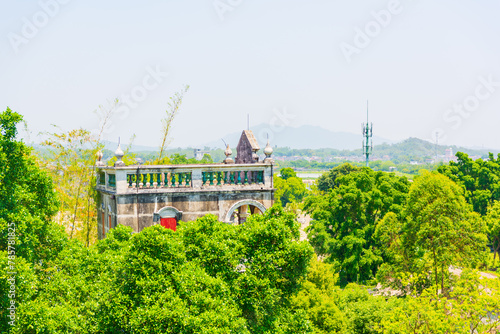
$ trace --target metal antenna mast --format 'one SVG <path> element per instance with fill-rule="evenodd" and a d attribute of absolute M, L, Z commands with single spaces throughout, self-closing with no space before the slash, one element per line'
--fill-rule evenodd
<path fill-rule="evenodd" d="M 372 133 L 373 135 L 373 123 L 369 123 L 368 120 L 368 100 L 367 103 L 367 121 L 366 123 L 362 123 L 362 133 L 364 138 L 363 143 L 363 153 L 366 157 L 366 167 L 369 167 L 369 157 L 373 150 Z"/>

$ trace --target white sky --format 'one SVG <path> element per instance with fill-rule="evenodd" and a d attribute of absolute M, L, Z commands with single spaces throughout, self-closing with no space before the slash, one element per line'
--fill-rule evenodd
<path fill-rule="evenodd" d="M 114 118 L 106 139 L 116 141 L 119 135 L 126 141 L 135 132 L 137 145 L 157 146 L 160 139 L 160 122 L 170 96 L 185 84 L 191 85 L 174 126 L 172 147 L 198 145 L 244 129 L 248 112 L 252 124 L 271 123 L 270 129 L 279 132 L 280 126 L 318 125 L 330 130 L 360 133 L 360 123 L 365 120 L 366 99 L 370 100 L 370 116 L 376 136 L 397 140 L 413 137 L 431 140 L 435 131 L 440 131 L 440 143 L 500 148 L 500 19 L 500 2 L 491 0 L 478 1 L 468 0 L 335 1 L 319 0 L 206 0 L 122 1 L 70 0 L 14 1 L 0 0 L 0 109 L 4 111 L 7 106 L 24 115 L 33 133 L 50 130 L 50 124 L 56 124 L 67 130 L 80 127 L 94 129 L 98 127 L 98 118 L 93 112 L 97 107 L 125 94 L 135 93 L 140 102 Z M 361 45 L 349 63 L 341 50 L 342 44 L 354 46 L 357 28 L 372 34 L 368 46 Z M 146 76 L 156 68 L 169 74 L 158 85 Z M 376 22 L 373 12 L 387 11 L 388 7 L 394 11 L 383 25 Z M 145 96 L 140 96 L 144 80 L 150 89 Z M 215 10 L 214 4 L 231 9 L 224 12 Z M 291 116 L 279 118 L 275 115 L 284 111 Z M 454 105 L 462 106 L 462 111 L 453 110 Z M 493 81 L 493 85 L 483 84 L 485 80 Z M 28 29 L 32 23 L 37 31 Z"/>

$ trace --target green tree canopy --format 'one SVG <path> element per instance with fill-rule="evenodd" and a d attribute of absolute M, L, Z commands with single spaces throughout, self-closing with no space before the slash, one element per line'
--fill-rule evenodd
<path fill-rule="evenodd" d="M 485 227 L 483 222 L 478 215 L 470 213 L 470 208 L 463 195 L 463 189 L 445 176 L 437 173 L 424 172 L 411 186 L 403 215 L 399 218 L 391 213 L 387 214 L 377 227 L 376 236 L 385 242 L 388 251 L 393 253 L 392 260 L 385 263 L 379 272 L 379 276 L 382 281 L 395 283 L 406 274 L 421 278 L 417 283 L 423 288 L 434 283 L 437 294 L 439 289 L 444 294 L 450 276 L 449 271 L 450 266 L 454 265 L 473 266 L 484 251 L 486 243 Z"/>
<path fill-rule="evenodd" d="M 382 319 L 378 327 L 379 333 L 390 334 L 423 333 L 497 333 L 500 323 L 500 319 L 495 313 L 500 307 L 500 282 L 498 278 L 490 279 L 483 277 L 478 273 L 470 270 L 465 270 L 456 278 L 449 297 L 443 296 L 436 297 L 431 288 L 417 294 L 404 298 L 401 303 L 387 312 Z"/>
<path fill-rule="evenodd" d="M 302 288 L 292 301 L 293 307 L 298 311 L 303 311 L 306 318 L 310 321 L 313 332 L 319 334 L 354 334 L 361 333 L 372 334 L 379 333 L 378 325 L 390 311 L 400 304 L 398 300 L 394 298 L 389 300 L 382 296 L 372 296 L 366 287 L 351 283 L 342 290 L 337 284 L 338 274 L 334 273 L 334 269 L 332 265 L 313 259 Z"/>
<path fill-rule="evenodd" d="M 46 270 L 39 271 L 21 259 L 19 291 L 16 326 L 11 328 L 11 333 L 59 332 L 102 333 L 284 333 L 310 332 L 302 312 L 296 312 L 291 306 L 291 297 L 300 290 L 313 252 L 308 242 L 299 241 L 299 227 L 293 214 L 286 213 L 278 205 L 262 215 L 253 215 L 242 225 L 230 225 L 218 221 L 214 215 L 208 215 L 193 222 L 182 222 L 177 232 L 155 225 L 133 235 L 131 229 L 120 225 L 108 233 L 105 239 L 88 248 L 75 240 L 69 242 Z M 0 261 L 0 287 L 6 285 L 4 259 Z M 0 291 L 0 301 L 8 300 L 5 290 Z"/>
<path fill-rule="evenodd" d="M 280 171 L 280 177 L 284 180 L 286 180 L 290 178 L 291 177 L 297 177 L 296 173 L 293 169 L 288 167 L 289 168 L 282 168 Z"/>
<path fill-rule="evenodd" d="M 5 333 L 10 328 L 8 323 L 11 319 L 7 318 L 8 313 L 7 309 L 10 305 L 9 290 L 5 287 L 9 285 L 7 279 L 14 277 L 6 272 L 16 272 L 14 279 L 18 298 L 30 298 L 36 295 L 37 291 L 32 287 L 37 281 L 36 272 L 44 272 L 67 244 L 67 239 L 63 230 L 58 226 L 50 221 L 57 210 L 58 202 L 54 192 L 52 181 L 45 171 L 40 168 L 35 157 L 31 155 L 31 150 L 21 141 L 17 140 L 17 126 L 22 120 L 22 116 L 8 108 L 0 114 L 0 286 L 0 332 Z"/>
<path fill-rule="evenodd" d="M 306 199 L 305 209 L 310 213 L 313 219 L 309 228 L 309 239 L 318 254 L 326 256 L 326 261 L 333 264 L 339 273 L 342 285 L 348 282 L 365 281 L 374 277 L 378 267 L 384 260 L 379 241 L 373 237 L 376 224 L 389 212 L 400 213 L 406 201 L 406 197 L 409 187 L 409 181 L 405 178 L 382 172 L 375 172 L 368 168 L 362 168 L 361 170 L 336 177 L 335 181 L 336 186 L 324 195 L 313 196 Z"/>
<path fill-rule="evenodd" d="M 186 254 L 189 259 L 200 264 L 210 276 L 223 278 L 231 288 L 233 297 L 237 302 L 244 318 L 246 319 L 252 333 L 277 332 L 294 332 L 304 325 L 304 320 L 289 310 L 289 298 L 300 289 L 300 282 L 305 276 L 313 251 L 306 241 L 299 242 L 299 226 L 293 213 L 284 212 L 280 206 L 275 205 L 263 215 L 251 215 L 243 225 L 233 226 L 218 222 L 214 215 L 198 219 L 196 223 L 184 226 L 182 233 L 185 245 L 187 245 Z M 293 324 L 299 327 L 294 328 Z"/>
<path fill-rule="evenodd" d="M 500 153 L 496 160 L 491 152 L 487 161 L 480 159 L 474 161 L 465 153 L 457 152 L 457 162 L 450 161 L 449 165 L 443 165 L 438 168 L 439 172 L 447 176 L 465 189 L 465 198 L 472 205 L 474 210 L 480 214 L 485 215 L 489 206 L 496 200 L 500 200 Z"/>
<path fill-rule="evenodd" d="M 280 170 L 280 176 L 274 176 L 274 187 L 276 190 L 274 197 L 275 197 L 275 201 L 279 202 L 284 207 L 290 203 L 300 203 L 305 197 L 307 193 L 306 187 L 301 178 L 297 177 L 295 171 L 291 168 L 284 168 Z"/>
<path fill-rule="evenodd" d="M 339 301 L 338 294 L 340 293 L 340 289 L 337 285 L 338 274 L 335 274 L 332 265 L 322 262 L 314 258 L 311 263 L 306 279 L 303 283 L 302 289 L 292 298 L 292 306 L 297 312 L 302 310 L 311 323 L 314 333 L 347 333 L 347 320 L 338 305 Z"/>
<path fill-rule="evenodd" d="M 488 212 L 485 218 L 489 242 L 493 250 L 494 254 L 493 261 L 493 266 L 497 255 L 499 255 L 500 247 L 500 201 L 495 201 L 492 206 L 488 210 Z"/>
<path fill-rule="evenodd" d="M 17 132 L 17 126 L 22 120 L 22 116 L 8 108 L 0 114 L 0 250 L 7 250 L 8 225 L 15 226 L 16 244 L 16 254 L 23 257 L 30 262 L 42 260 L 47 260 L 61 249 L 64 238 L 60 228 L 49 222 L 57 211 L 58 203 L 54 190 L 52 181 L 48 174 L 39 167 L 36 158 L 31 155 L 31 150 L 21 141 L 16 140 Z"/>
<path fill-rule="evenodd" d="M 345 163 L 341 165 L 331 169 L 328 173 L 325 173 L 319 177 L 317 181 L 318 185 L 318 189 L 324 192 L 328 192 L 331 189 L 335 188 L 339 186 L 339 182 L 336 180 L 341 176 L 346 175 L 355 172 L 360 171 L 361 168 L 354 166 L 349 163 Z"/>

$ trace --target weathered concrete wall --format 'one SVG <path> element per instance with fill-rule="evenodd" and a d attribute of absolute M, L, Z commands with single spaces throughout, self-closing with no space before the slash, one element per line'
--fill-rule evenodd
<path fill-rule="evenodd" d="M 116 227 L 118 218 L 117 214 L 118 210 L 117 204 L 115 198 L 112 194 L 101 193 L 101 200 L 98 204 L 97 213 L 98 217 L 98 236 L 100 239 L 109 231 L 110 227 L 112 228 Z M 111 214 L 111 227 L 109 221 L 109 217 Z M 102 220 L 104 216 L 104 221 Z"/>
<path fill-rule="evenodd" d="M 228 212 L 235 203 L 244 200 L 249 200 L 257 202 L 268 208 L 273 205 L 273 193 L 268 191 L 264 192 L 260 191 L 234 191 L 230 192 L 181 193 L 169 194 L 159 193 L 128 195 L 117 196 L 114 200 L 110 196 L 106 196 L 108 202 L 112 202 L 116 203 L 117 220 L 121 224 L 132 227 L 133 230 L 138 232 L 145 228 L 153 225 L 153 214 L 165 207 L 172 207 L 182 212 L 182 221 L 191 221 L 210 213 L 215 215 L 222 221 L 224 221 Z"/>

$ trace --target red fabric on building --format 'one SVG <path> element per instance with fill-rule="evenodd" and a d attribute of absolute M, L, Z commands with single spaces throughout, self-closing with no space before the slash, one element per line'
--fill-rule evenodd
<path fill-rule="evenodd" d="M 176 231 L 177 221 L 177 219 L 175 218 L 161 218 L 160 222 L 163 227 L 170 229 L 174 231 Z"/>

